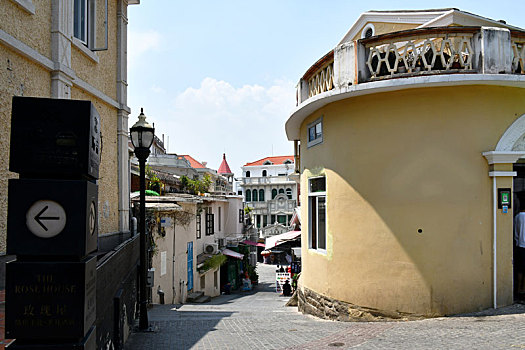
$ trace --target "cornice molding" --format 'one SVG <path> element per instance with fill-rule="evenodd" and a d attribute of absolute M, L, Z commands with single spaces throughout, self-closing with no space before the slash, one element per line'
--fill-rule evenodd
<path fill-rule="evenodd" d="M 442 74 L 444 75 L 421 76 L 398 79 L 390 79 L 379 81 L 370 82 L 336 88 L 314 96 L 310 98 L 295 108 L 286 122 L 285 125 L 287 137 L 291 141 L 300 139 L 299 129 L 304 119 L 320 108 L 330 103 L 359 96 L 385 92 L 396 91 L 418 88 L 435 87 L 479 85 L 507 86 L 521 88 L 525 88 L 525 76 L 510 74 Z"/>
<path fill-rule="evenodd" d="M 482 154 L 487 160 L 489 164 L 512 164 L 525 155 L 525 151 L 491 151 L 487 152 L 483 152 Z"/>

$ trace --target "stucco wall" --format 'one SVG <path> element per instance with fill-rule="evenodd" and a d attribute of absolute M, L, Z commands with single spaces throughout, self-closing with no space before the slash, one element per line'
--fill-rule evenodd
<path fill-rule="evenodd" d="M 118 162 L 117 137 L 117 110 L 98 99 L 74 87 L 71 90 L 72 99 L 89 100 L 93 103 L 101 118 L 102 149 L 98 183 L 99 234 L 118 232 L 118 195 L 119 191 L 118 184 L 118 174 L 117 170 Z"/>
<path fill-rule="evenodd" d="M 211 269 L 206 271 L 202 274 L 197 274 L 198 279 L 196 281 L 196 290 L 201 291 L 207 296 L 214 297 L 220 295 L 220 271 L 217 267 L 216 269 Z M 215 284 L 215 276 L 214 278 L 215 272 L 217 275 L 217 284 Z M 205 283 L 202 286 L 202 278 L 204 278 Z"/>
<path fill-rule="evenodd" d="M 23 10 L 13 2 L 8 0 L 3 0 L 0 13 L 0 29 L 19 40 L 22 41 L 51 60 L 51 5 L 52 1 L 33 1 L 35 8 L 35 14 L 31 14 Z"/>
<path fill-rule="evenodd" d="M 173 299 L 173 282 L 175 277 L 178 282 L 180 276 L 173 276 L 173 255 L 174 225 L 165 228 L 165 236 L 163 237 L 158 234 L 157 226 L 153 231 L 153 238 L 154 236 L 156 246 L 152 260 L 152 267 L 155 268 L 154 285 L 152 289 L 152 299 L 153 303 L 160 303 L 159 295 L 156 293 L 159 286 L 165 293 L 165 303 L 171 303 Z M 164 251 L 166 255 L 166 274 L 161 274 L 162 256 Z M 157 214 L 159 219 L 165 217 L 165 215 Z M 182 233 L 179 228 L 178 234 Z"/>
<path fill-rule="evenodd" d="M 117 90 L 116 86 L 117 78 L 117 24 L 116 1 L 108 1 L 108 29 L 109 33 L 108 40 L 108 50 L 94 52 L 100 61 L 97 63 L 87 56 L 74 45 L 72 47 L 71 65 L 78 77 L 87 82 L 104 93 L 116 101 Z M 97 46 L 103 46 L 103 42 L 97 42 Z"/>
<path fill-rule="evenodd" d="M 225 205 L 224 209 L 224 216 L 225 216 L 223 220 L 224 224 L 224 233 L 226 236 L 234 234 L 241 234 L 243 229 L 243 222 L 239 222 L 239 210 L 243 210 L 243 201 L 242 197 L 230 197 Z"/>
<path fill-rule="evenodd" d="M 91 53 L 98 58 L 98 63 L 84 53 L 73 43 L 71 47 L 71 64 L 75 73 L 83 82 L 75 78 L 70 96 L 74 99 L 91 100 L 101 116 L 103 144 L 99 183 L 99 233 L 104 234 L 119 231 L 118 204 L 119 196 L 117 132 L 118 113 L 117 108 L 109 105 L 100 98 L 80 89 L 79 86 L 87 86 L 115 100 L 117 92 L 117 1 L 109 1 L 108 23 L 109 35 L 108 50 Z M 0 199 L 0 252 L 5 252 L 6 217 L 7 199 L 7 179 L 17 175 L 8 172 L 8 157 L 11 108 L 11 98 L 15 95 L 46 97 L 56 96 L 57 92 L 52 93 L 50 66 L 44 60 L 41 66 L 7 47 L 0 44 L 0 120 L 3 126 L 0 132 L 0 175 L 0 188 L 4 194 Z M 15 44 L 19 47 L 28 46 L 49 59 L 52 59 L 52 35 L 51 31 L 52 1 L 34 1 L 35 13 L 31 14 L 11 1 L 1 1 L 0 29 L 20 42 Z M 98 25 L 103 22 L 103 11 L 99 11 Z M 127 188 L 119 189 L 127 193 Z M 103 43 L 98 42 L 98 47 Z M 35 60 L 41 59 L 35 56 Z M 29 54 L 33 55 L 29 49 Z"/>
<path fill-rule="evenodd" d="M 49 96 L 50 92 L 50 77 L 47 71 L 41 67 L 31 62 L 5 47 L 0 45 L 0 122 L 2 126 L 0 129 L 0 187 L 2 195 L 0 197 L 0 252 L 6 252 L 7 198 L 7 179 L 17 177 L 17 174 L 9 172 L 9 155 L 10 133 L 11 109 L 12 98 L 14 95 L 35 96 Z"/>
<path fill-rule="evenodd" d="M 169 304 L 173 302 L 178 303 L 186 302 L 187 292 L 187 242 L 194 241 L 193 253 L 194 265 L 194 269 L 197 265 L 196 259 L 197 253 L 197 245 L 202 239 L 196 240 L 196 222 L 195 218 L 196 210 L 196 203 L 179 203 L 181 210 L 171 212 L 155 213 L 157 218 L 172 217 L 172 225 L 165 228 L 165 235 L 163 238 L 158 232 L 158 226 L 153 227 L 153 236 L 156 244 L 155 251 L 152 261 L 152 265 L 155 269 L 154 287 L 152 289 L 152 297 L 153 303 L 159 303 L 160 301 L 157 291 L 158 285 L 165 293 L 165 303 Z M 180 215 L 181 211 L 187 213 L 192 216 L 187 225 L 183 225 L 175 220 L 175 216 Z M 166 252 L 166 274 L 161 275 L 161 262 L 162 252 Z M 194 278 L 194 286 L 199 285 L 198 274 Z"/>
<path fill-rule="evenodd" d="M 327 255 L 308 250 L 308 205 L 302 205 L 303 251 L 303 265 L 302 284 L 316 292 L 347 302 L 367 307 L 428 315 L 456 313 L 490 307 L 492 298 L 492 180 L 488 175 L 489 167 L 481 152 L 492 150 L 508 126 L 525 111 L 525 92 L 521 89 L 505 87 L 472 86 L 416 89 L 362 96 L 330 104 L 312 114 L 301 126 L 302 186 L 307 189 L 307 178 L 313 175 L 325 174 L 327 179 Z M 503 229 L 498 236 L 499 304 L 512 303 L 512 214 L 498 214 L 498 223 Z M 323 143 L 310 148 L 306 147 L 306 124 L 323 115 Z M 498 185 L 511 186 L 511 178 L 498 180 Z M 304 190 L 301 200 L 306 204 L 308 192 Z"/>

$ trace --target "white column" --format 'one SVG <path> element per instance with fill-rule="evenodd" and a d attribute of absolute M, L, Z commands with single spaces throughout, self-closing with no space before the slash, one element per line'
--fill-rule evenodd
<path fill-rule="evenodd" d="M 73 0 L 52 0 L 51 46 L 52 50 L 52 60 L 55 68 L 51 71 L 51 97 L 56 98 L 71 99 L 71 89 L 74 73 L 71 67 L 71 44 L 73 32 Z"/>
<path fill-rule="evenodd" d="M 130 190 L 129 173 L 128 132 L 128 117 L 131 112 L 127 104 L 127 26 L 128 22 L 127 15 L 128 0 L 118 0 L 117 7 L 117 100 L 119 107 L 117 114 L 117 136 L 118 158 L 118 175 L 119 201 L 118 205 L 119 215 L 119 231 L 124 232 L 129 231 L 129 196 Z"/>

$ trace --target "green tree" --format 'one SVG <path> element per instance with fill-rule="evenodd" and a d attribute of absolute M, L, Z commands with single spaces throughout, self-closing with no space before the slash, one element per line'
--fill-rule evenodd
<path fill-rule="evenodd" d="M 160 195 L 161 186 L 162 188 L 162 183 L 160 179 L 157 175 L 149 165 L 146 165 L 146 170 L 145 168 L 146 175 L 149 180 L 147 187 L 147 189 L 155 191 L 159 193 Z"/>
<path fill-rule="evenodd" d="M 202 180 L 195 179 L 195 180 L 189 178 L 185 176 L 181 176 L 181 189 L 188 192 L 192 194 L 204 193 L 208 192 L 211 184 L 211 178 L 209 174 L 205 174 Z"/>

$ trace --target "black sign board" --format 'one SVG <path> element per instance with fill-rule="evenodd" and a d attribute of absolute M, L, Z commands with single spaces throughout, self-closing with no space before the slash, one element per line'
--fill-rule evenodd
<path fill-rule="evenodd" d="M 5 337 L 10 339 L 19 338 L 26 340 L 36 339 L 43 340 L 71 339 L 77 341 L 84 338 L 86 334 L 95 321 L 96 317 L 96 257 L 91 257 L 79 262 L 37 262 L 13 261 L 6 264 L 6 277 L 9 282 L 6 286 L 6 304 Z"/>
<path fill-rule="evenodd" d="M 97 179 L 99 175 L 99 167 L 101 151 L 100 128 L 100 116 L 90 101 L 24 97 L 13 96 L 12 110 L 10 152 L 10 161 L 9 170 L 20 174 L 20 177 L 47 178 L 51 177 L 68 178 L 86 178 Z"/>
<path fill-rule="evenodd" d="M 78 260 L 84 257 L 97 249 L 98 227 L 98 196 L 97 185 L 87 180 L 50 180 L 28 179 L 9 179 L 9 189 L 7 231 L 7 254 L 19 255 L 19 260 L 25 256 L 68 256 Z"/>

